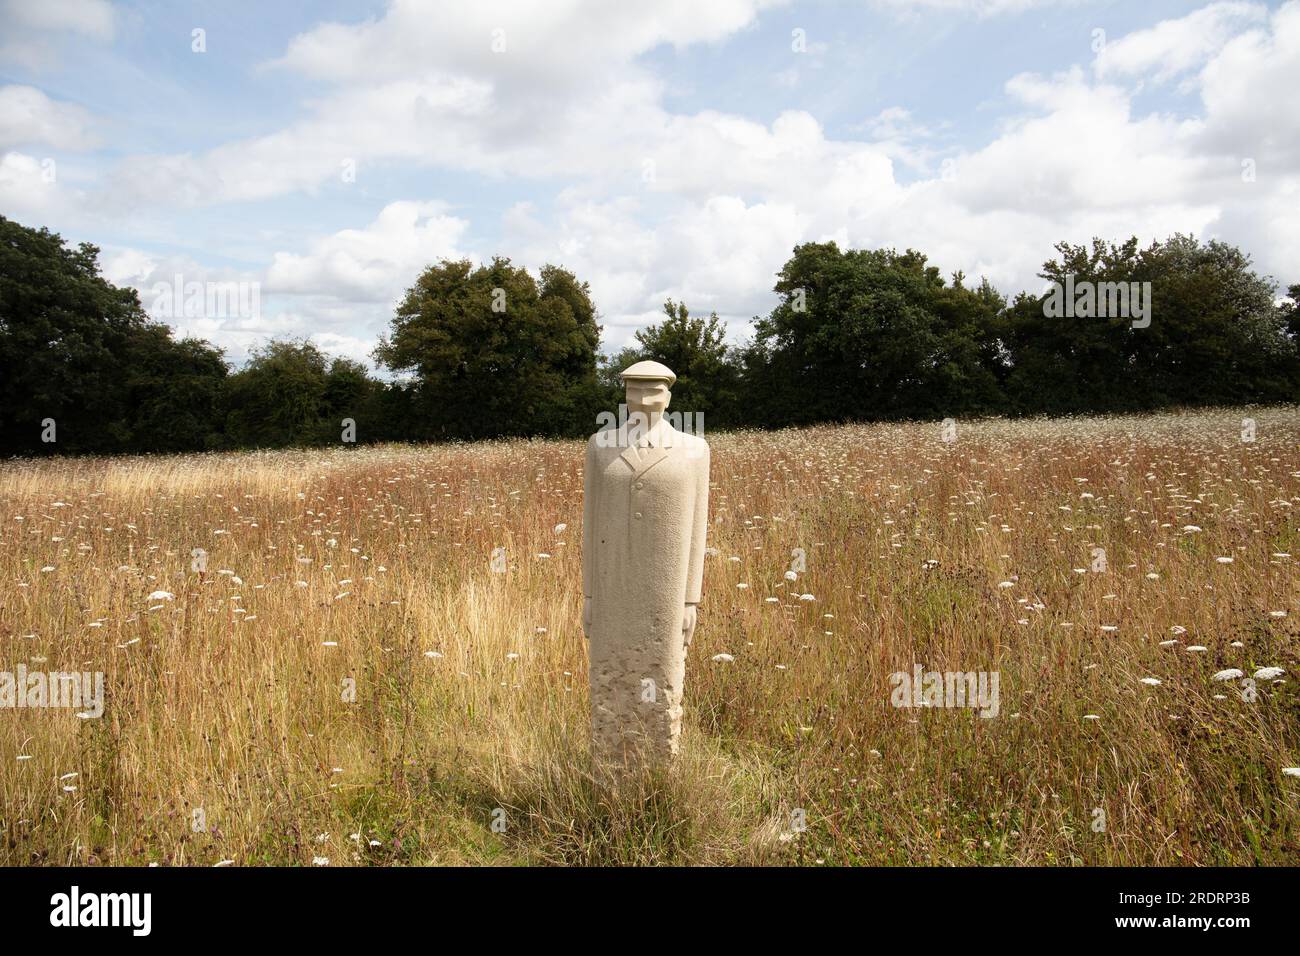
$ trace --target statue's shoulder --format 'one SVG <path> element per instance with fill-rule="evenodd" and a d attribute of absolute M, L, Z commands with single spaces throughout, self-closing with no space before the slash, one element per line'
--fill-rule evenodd
<path fill-rule="evenodd" d="M 696 455 L 707 452 L 709 448 L 708 443 L 701 437 L 691 433 L 674 429 L 671 438 L 672 444 L 676 447 L 682 448 Z"/>
<path fill-rule="evenodd" d="M 588 450 L 617 447 L 619 443 L 619 430 L 617 426 L 601 429 L 590 436 L 587 443 Z"/>

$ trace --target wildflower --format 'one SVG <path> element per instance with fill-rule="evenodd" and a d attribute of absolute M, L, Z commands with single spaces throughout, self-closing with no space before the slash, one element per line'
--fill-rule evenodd
<path fill-rule="evenodd" d="M 715 662 L 734 662 L 734 656 L 726 653 L 720 653 L 713 656 L 711 660 Z"/>
<path fill-rule="evenodd" d="M 1254 678 L 1262 680 L 1273 680 L 1279 677 L 1284 673 L 1284 668 L 1273 666 L 1261 668 L 1255 671 Z"/>
<path fill-rule="evenodd" d="M 1212 679 L 1216 681 L 1225 681 L 1237 679 L 1243 676 L 1243 671 L 1235 668 L 1229 668 L 1218 672 L 1213 675 Z"/>

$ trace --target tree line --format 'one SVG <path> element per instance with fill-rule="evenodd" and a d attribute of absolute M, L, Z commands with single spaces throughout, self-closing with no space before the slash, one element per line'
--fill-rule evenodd
<path fill-rule="evenodd" d="M 707 428 L 776 427 L 840 421 L 1141 411 L 1173 406 L 1295 402 L 1300 395 L 1300 283 L 1279 301 L 1274 282 L 1253 272 L 1247 255 L 1229 244 L 1180 235 L 1141 248 L 1137 240 L 1058 246 L 1041 271 L 1053 291 L 1005 299 L 985 279 L 973 285 L 959 272 L 948 280 L 918 251 L 840 249 L 834 242 L 798 245 L 777 276 L 778 303 L 739 347 L 728 344 L 718 315 L 693 316 L 684 302 L 667 301 L 662 319 L 635 334 L 634 344 L 607 358 L 599 352 L 601 329 L 588 284 L 560 266 L 545 265 L 537 277 L 501 256 L 477 267 L 465 260 L 429 265 L 406 292 L 372 357 L 394 377 L 378 379 L 359 361 L 329 357 L 308 340 L 271 340 L 237 369 L 208 341 L 176 337 L 168 325 L 150 319 L 134 290 L 112 286 L 100 273 L 97 248 L 0 217 L 0 454 L 167 452 L 387 441 L 470 440 L 502 436 L 582 436 L 622 399 L 618 372 L 636 360 L 657 359 L 675 370 L 674 410 L 703 413 Z"/>

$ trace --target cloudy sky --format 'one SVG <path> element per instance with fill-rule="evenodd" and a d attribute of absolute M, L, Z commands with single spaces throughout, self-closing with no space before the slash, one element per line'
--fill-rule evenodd
<path fill-rule="evenodd" d="M 152 308 L 160 280 L 260 282 L 260 315 L 170 318 L 179 331 L 213 340 L 236 362 L 271 336 L 309 336 L 326 351 L 366 360 L 396 301 L 424 266 L 441 258 L 507 256 L 528 267 L 559 263 L 590 282 L 612 352 L 673 297 L 724 317 L 736 341 L 771 304 L 774 276 L 797 242 L 832 239 L 850 247 L 917 247 L 944 271 L 986 276 L 1005 293 L 1043 285 L 1035 275 L 1056 241 L 1137 236 L 1146 241 L 1179 231 L 1236 242 L 1283 285 L 1300 280 L 1300 2 L 1179 2 L 1175 0 L 869 0 L 849 3 L 760 0 L 576 0 L 178 3 L 93 0 L 0 0 L 0 214 L 98 245 L 108 278 L 137 288 Z"/>

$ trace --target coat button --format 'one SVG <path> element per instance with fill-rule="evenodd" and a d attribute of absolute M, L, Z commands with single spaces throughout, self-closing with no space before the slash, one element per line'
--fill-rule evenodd
<path fill-rule="evenodd" d="M 637 512 L 633 515 L 638 520 L 642 518 L 642 514 L 641 512 Z"/>
<path fill-rule="evenodd" d="M 644 486 L 644 482 L 640 481 L 639 481 L 635 483 L 635 488 L 639 490 L 643 488 Z"/>

